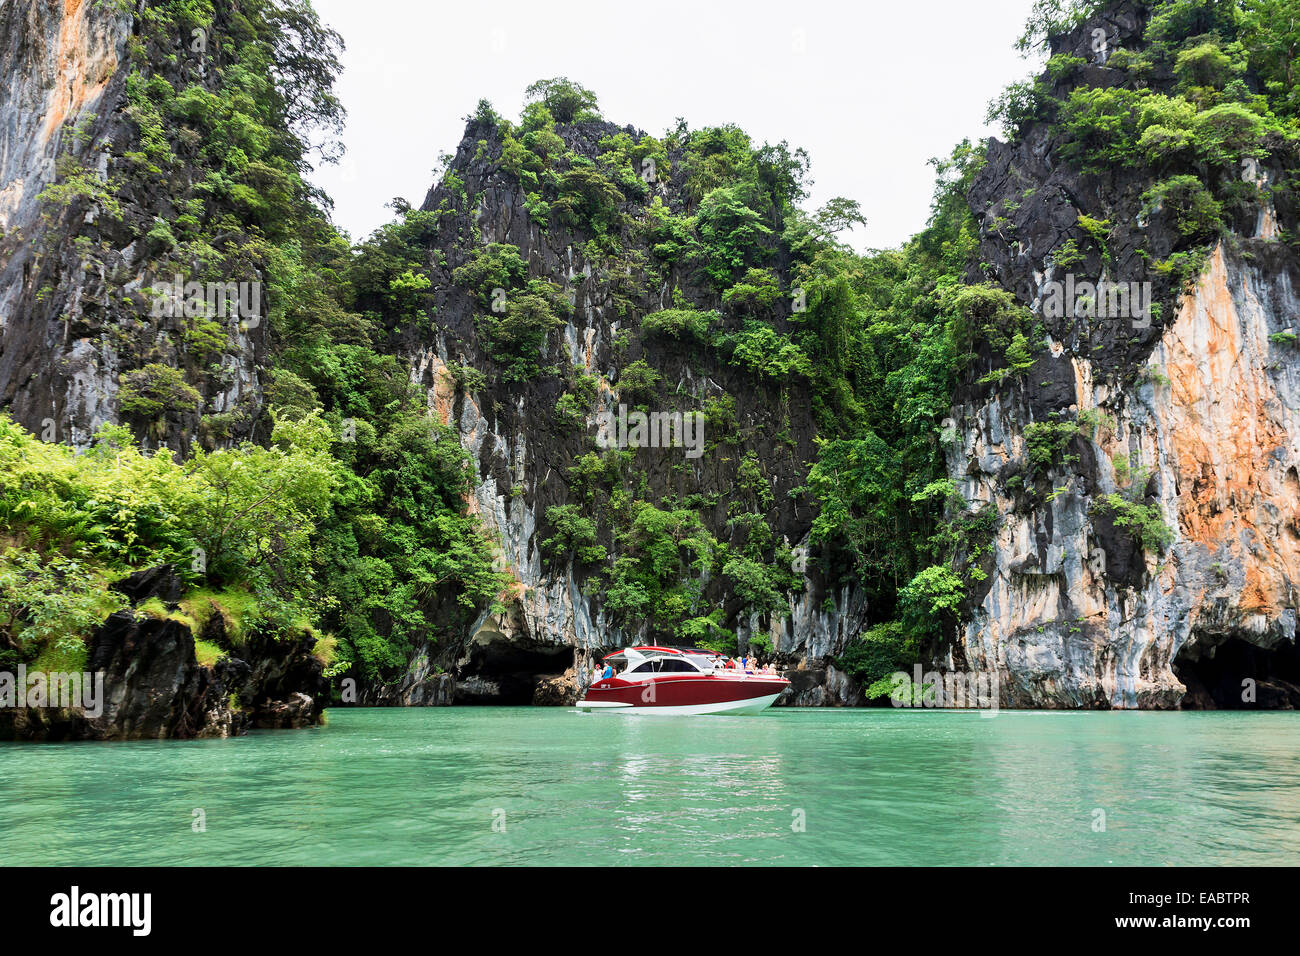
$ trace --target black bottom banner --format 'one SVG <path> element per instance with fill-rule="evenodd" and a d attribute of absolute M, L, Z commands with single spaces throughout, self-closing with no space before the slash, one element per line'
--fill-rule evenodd
<path fill-rule="evenodd" d="M 717 870 L 505 870 L 144 868 L 140 869 L 3 869 L 10 941 L 33 934 L 86 943 L 98 937 L 131 946 L 169 943 L 228 945 L 232 938 L 257 938 L 258 945 L 369 942 L 395 928 L 471 927 L 524 934 L 585 931 L 648 904 L 672 924 L 693 925 L 701 917 L 720 920 L 734 948 L 737 933 L 769 946 L 783 937 L 798 945 L 812 920 L 838 922 L 846 930 L 878 939 L 893 926 L 932 942 L 1055 937 L 1074 940 L 1141 938 L 1145 946 L 1162 937 L 1179 943 L 1192 933 L 1230 947 L 1264 928 L 1278 932 L 1292 923 L 1291 872 L 1268 869 L 959 869 L 767 870 L 745 875 Z"/>

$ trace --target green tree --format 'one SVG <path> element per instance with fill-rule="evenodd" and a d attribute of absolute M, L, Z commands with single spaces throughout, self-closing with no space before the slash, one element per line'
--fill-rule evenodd
<path fill-rule="evenodd" d="M 544 105 L 557 122 L 568 124 L 587 119 L 599 119 L 597 96 L 589 90 L 565 76 L 535 81 L 524 91 L 528 102 L 538 102 Z"/>

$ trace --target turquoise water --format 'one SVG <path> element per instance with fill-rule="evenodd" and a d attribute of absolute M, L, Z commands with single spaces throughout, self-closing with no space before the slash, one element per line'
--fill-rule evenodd
<path fill-rule="evenodd" d="M 5 864 L 139 865 L 574 864 L 976 864 L 1300 864 L 1300 714 L 1004 712 L 991 719 L 972 712 L 774 710 L 760 717 L 645 718 L 538 708 L 335 709 L 326 727 L 211 741 L 0 745 L 0 844 Z M 203 809 L 206 832 L 194 832 L 195 809 Z"/>

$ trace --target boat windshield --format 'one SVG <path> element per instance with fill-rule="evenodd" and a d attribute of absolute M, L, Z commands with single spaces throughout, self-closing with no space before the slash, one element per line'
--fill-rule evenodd
<path fill-rule="evenodd" d="M 679 657 L 657 657 L 642 662 L 625 672 L 630 674 L 653 673 L 698 673 L 701 669 L 690 661 Z"/>

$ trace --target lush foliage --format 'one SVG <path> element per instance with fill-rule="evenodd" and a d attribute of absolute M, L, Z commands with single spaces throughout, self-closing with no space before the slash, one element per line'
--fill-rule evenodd
<path fill-rule="evenodd" d="M 119 409 L 138 434 L 160 438 L 168 420 L 198 421 L 198 442 L 184 462 L 140 452 L 128 433 L 110 429 L 85 456 L 22 439 L 26 464 L 5 483 L 4 527 L 22 549 L 6 551 L 5 581 L 68 580 L 70 592 L 113 603 L 107 583 L 131 570 L 157 563 L 172 563 L 192 587 L 180 608 L 162 609 L 198 626 L 220 611 L 231 635 L 319 629 L 326 644 L 337 643 L 338 665 L 375 677 L 403 667 L 413 646 L 457 625 L 447 603 L 469 614 L 491 604 L 503 586 L 492 543 L 465 506 L 476 475 L 453 433 L 433 422 L 405 367 L 379 345 L 393 330 L 430 322 L 432 299 L 428 248 L 440 216 L 399 205 L 400 217 L 354 251 L 327 219 L 328 201 L 306 181 L 310 158 L 335 159 L 344 114 L 333 89 L 341 43 L 304 0 L 246 0 L 230 9 L 202 0 L 160 0 L 133 6 L 137 29 L 130 42 L 125 115 L 138 131 L 136 148 L 113 158 L 106 182 L 61 158 L 61 177 L 43 196 L 50 210 L 95 202 L 105 216 L 127 216 L 123 194 L 164 196 L 141 249 L 165 281 L 263 282 L 269 363 L 263 419 L 249 406 L 210 413 L 203 398 L 220 386 L 230 327 L 201 310 L 149 330 L 149 312 L 161 290 L 143 290 L 139 317 L 118 333 L 123 367 Z M 525 283 L 519 270 L 501 283 L 516 296 L 503 315 L 490 311 L 490 336 L 516 375 L 530 371 L 524 357 L 561 307 L 549 286 Z M 554 83 L 534 91 L 539 109 L 595 106 L 575 84 Z M 21 643 L 55 608 L 7 604 L 11 644 Z M 458 384 L 476 384 L 470 369 Z"/>
<path fill-rule="evenodd" d="M 125 428 L 104 426 L 93 448 L 81 455 L 64 445 L 41 442 L 4 418 L 0 418 L 0 522 L 7 543 L 0 564 L 0 644 L 30 661 L 52 642 L 83 640 L 105 612 L 124 603 L 107 586 L 136 568 L 170 563 L 193 588 L 242 589 L 254 597 L 264 629 L 276 635 L 311 626 L 329 599 L 314 582 L 314 545 L 344 478 L 329 450 L 330 432 L 318 415 L 297 422 L 277 421 L 270 443 L 212 452 L 200 451 L 181 464 L 168 452 L 143 453 Z"/>
<path fill-rule="evenodd" d="M 139 230 L 160 275 L 266 281 L 270 356 L 266 419 L 243 422 L 204 410 L 230 330 L 207 315 L 187 316 L 124 357 L 119 409 L 138 435 L 157 438 L 170 418 L 199 418 L 201 440 L 185 460 L 142 452 L 129 432 L 108 428 L 85 455 L 37 441 L 0 419 L 0 517 L 7 546 L 0 561 L 0 652 L 17 660 L 70 652 L 103 614 L 123 604 L 109 584 L 132 569 L 166 561 L 181 569 L 189 589 L 177 613 L 198 627 L 219 612 L 231 637 L 318 631 L 337 639 L 340 665 L 368 677 L 394 676 L 416 645 L 455 631 L 504 592 L 494 545 L 468 507 L 478 469 L 450 429 L 435 421 L 394 347 L 438 329 L 443 302 L 471 303 L 477 368 L 460 355 L 448 372 L 458 392 L 554 388 L 547 423 L 582 429 L 600 394 L 646 407 L 676 385 L 657 360 L 670 347 L 782 402 L 809 395 L 819 440 L 796 506 L 813 508 L 813 562 L 830 595 L 852 581 L 866 596 L 842 665 L 872 687 L 949 634 L 978 582 L 996 514 L 961 500 L 944 462 L 959 425 L 946 421 L 958 382 L 1010 391 L 1030 378 L 1044 337 L 1013 292 L 971 279 L 979 233 L 966 199 L 984 152 L 966 141 L 935 165 L 938 178 L 927 228 L 899 249 L 858 252 L 840 237 L 865 220 L 856 202 L 840 197 L 807 211 L 808 156 L 784 143 L 759 145 L 734 125 L 642 136 L 600 122 L 596 94 L 564 76 L 536 82 L 516 123 L 481 103 L 468 121 L 475 162 L 519 190 L 531 225 L 558 233 L 580 262 L 560 286 L 510 244 L 482 242 L 467 167 L 444 162 L 432 209 L 394 201 L 395 219 L 355 247 L 333 227 L 305 176 L 311 155 L 330 157 L 342 114 L 332 89 L 339 40 L 298 0 L 248 0 L 221 14 L 206 0 L 168 0 L 142 6 L 125 98 L 139 141 L 106 182 L 65 157 L 44 198 L 50 214 L 92 202 L 109 218 L 126 216 L 125 186 L 158 185 L 169 207 Z M 1141 48 L 1112 52 L 1113 83 L 1087 87 L 1082 57 L 1053 56 L 1043 76 L 1008 90 L 995 107 L 1013 137 L 1050 123 L 1063 160 L 1090 177 L 1147 167 L 1155 173 L 1137 203 L 1143 218 L 1165 217 L 1184 245 L 1153 269 L 1190 274 L 1241 200 L 1242 166 L 1274 159 L 1297 139 L 1300 26 L 1287 0 L 1155 0 Z M 739 438 L 734 394 L 709 399 L 709 432 L 736 457 L 730 496 L 654 492 L 631 452 L 585 450 L 560 464 L 572 498 L 547 508 L 538 541 L 548 564 L 576 564 L 614 622 L 735 648 L 740 621 L 787 613 L 805 578 L 772 524 L 789 501 L 775 501 L 765 465 Z M 555 368 L 544 361 L 573 307 L 573 275 L 587 268 L 622 323 L 612 369 Z M 1026 480 L 1042 484 L 1099 425 L 1080 419 L 1038 421 L 1024 429 Z M 1168 532 L 1141 482 L 1096 504 L 1149 553 L 1168 547 Z M 1100 5 L 1082 0 L 1039 0 L 1022 44 L 1028 50 L 1082 23 Z M 1052 255 L 1063 269 L 1109 247 L 1113 224 L 1099 213 Z M 174 55 L 175 41 L 199 29 L 223 37 L 206 58 Z"/>

